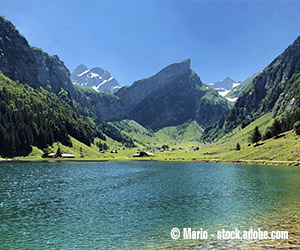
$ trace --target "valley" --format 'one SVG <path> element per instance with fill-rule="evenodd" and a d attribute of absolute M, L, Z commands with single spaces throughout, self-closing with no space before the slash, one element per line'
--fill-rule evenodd
<path fill-rule="evenodd" d="M 129 86 L 121 87 L 117 80 L 106 70 L 99 67 L 89 68 L 81 64 L 71 74 L 59 57 L 49 55 L 41 49 L 30 46 L 26 39 L 18 31 L 13 24 L 0 16 L 0 55 L 0 88 L 1 92 L 0 149 L 1 160 L 50 161 L 127 161 L 136 160 L 233 162 L 294 165 L 300 161 L 300 140 L 293 127 L 296 122 L 300 120 L 297 110 L 300 106 L 299 82 L 300 68 L 300 37 L 263 70 L 249 77 L 245 81 L 237 82 L 228 77 L 224 81 L 207 84 L 203 83 L 197 73 L 191 69 L 191 60 L 187 59 L 181 62 L 170 64 L 152 76 L 134 82 Z M 282 128 L 279 134 L 260 139 L 256 144 L 249 140 L 256 126 L 264 136 L 276 119 L 281 122 Z M 56 158 L 50 159 L 44 156 L 58 151 L 62 153 L 73 154 L 76 158 L 68 159 Z M 135 152 L 150 152 L 155 156 L 132 158 Z"/>

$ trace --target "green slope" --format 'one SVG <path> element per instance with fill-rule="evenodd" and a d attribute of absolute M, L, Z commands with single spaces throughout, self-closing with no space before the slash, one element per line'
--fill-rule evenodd
<path fill-rule="evenodd" d="M 90 146 L 92 132 L 89 125 L 75 113 L 73 109 L 66 103 L 53 94 L 41 89 L 34 89 L 26 85 L 17 83 L 0 74 L 0 128 L 0 156 L 12 156 L 18 154 L 27 154 L 30 150 L 30 146 L 36 146 L 40 148 L 44 148 L 56 141 L 58 141 L 66 145 L 72 145 L 69 135 Z"/>
<path fill-rule="evenodd" d="M 155 132 L 154 133 L 151 129 L 147 129 L 133 120 L 122 120 L 124 121 L 109 123 L 114 126 L 120 130 L 126 135 L 133 140 L 136 146 L 141 148 L 145 148 L 160 147 L 164 145 L 184 145 L 192 143 L 199 143 L 199 138 L 201 137 L 203 129 L 196 122 L 192 121 L 187 122 L 181 125 L 175 126 L 166 127 Z"/>
<path fill-rule="evenodd" d="M 235 130 L 231 133 L 226 135 L 218 141 L 210 145 L 200 148 L 200 154 L 208 151 L 211 155 L 204 156 L 211 159 L 215 158 L 224 161 L 242 161 L 246 160 L 273 161 L 300 161 L 300 142 L 299 137 L 292 130 L 282 133 L 276 138 L 272 138 L 264 141 L 260 141 L 257 146 L 249 143 L 249 138 L 255 127 L 258 126 L 261 133 L 264 134 L 267 128 L 271 126 L 274 121 L 271 113 L 268 113 L 253 122 L 241 130 Z M 237 142 L 241 145 L 241 151 L 235 151 Z"/>

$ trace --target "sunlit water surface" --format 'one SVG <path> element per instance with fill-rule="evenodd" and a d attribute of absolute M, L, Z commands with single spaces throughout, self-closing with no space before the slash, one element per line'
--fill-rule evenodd
<path fill-rule="evenodd" d="M 280 167 L 201 163 L 153 162 L 74 162 L 30 163 L 12 162 L 10 163 L 0 163 L 0 249 L 161 249 L 198 249 L 263 248 L 274 245 L 287 243 L 276 241 L 221 241 L 211 237 L 207 240 L 173 240 L 170 236 L 170 230 L 174 227 L 181 229 L 185 227 L 207 230 L 210 235 L 222 229 L 234 230 L 236 227 L 240 229 L 261 228 L 271 230 L 290 230 L 290 239 L 299 237 L 300 205 L 300 169 L 296 167 Z"/>

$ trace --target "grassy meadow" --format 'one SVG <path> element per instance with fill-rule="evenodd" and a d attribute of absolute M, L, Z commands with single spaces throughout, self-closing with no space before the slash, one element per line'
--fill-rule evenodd
<path fill-rule="evenodd" d="M 50 147 L 51 152 L 56 152 L 59 146 L 62 153 L 74 154 L 76 158 L 68 159 L 64 159 L 60 158 L 56 159 L 42 158 L 43 151 L 33 146 L 31 153 L 25 157 L 16 157 L 12 159 L 2 159 L 2 160 L 49 161 L 122 161 L 142 160 L 165 161 L 197 161 L 220 162 L 259 163 L 260 164 L 296 164 L 300 159 L 300 138 L 296 135 L 294 131 L 289 131 L 279 135 L 277 139 L 273 138 L 264 141 L 260 141 L 257 145 L 249 143 L 249 138 L 256 125 L 263 135 L 267 128 L 272 125 L 273 120 L 270 114 L 266 114 L 243 129 L 237 129 L 215 142 L 210 144 L 203 144 L 200 139 L 203 130 L 199 125 L 194 122 L 187 123 L 179 126 L 169 127 L 160 130 L 156 132 L 146 129 L 134 121 L 126 120 L 113 124 L 117 127 L 125 134 L 129 136 L 134 140 L 136 147 L 132 148 L 126 148 L 122 144 L 107 137 L 106 142 L 97 138 L 90 147 L 71 137 L 73 147 L 68 147 L 61 144 L 55 143 Z M 150 151 L 155 155 L 152 157 L 142 157 L 134 158 L 132 154 L 140 151 Z M 97 141 L 105 142 L 110 148 L 103 153 L 100 153 L 96 145 Z M 162 152 L 158 149 L 164 145 L 168 145 L 170 149 Z M 241 145 L 241 150 L 236 150 L 237 142 Z M 117 151 L 117 153 L 112 153 L 112 151 Z"/>

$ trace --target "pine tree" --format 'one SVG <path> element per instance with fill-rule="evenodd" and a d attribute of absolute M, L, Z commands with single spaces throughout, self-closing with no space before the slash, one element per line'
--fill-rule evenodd
<path fill-rule="evenodd" d="M 263 140 L 266 140 L 272 138 L 272 134 L 270 128 L 268 127 L 265 134 L 264 133 Z"/>
<path fill-rule="evenodd" d="M 240 144 L 238 142 L 236 146 L 236 151 L 239 151 L 241 148 Z"/>
<path fill-rule="evenodd" d="M 258 126 L 256 126 L 250 138 L 251 143 L 256 143 L 260 141 L 261 139 L 261 132 L 260 134 Z"/>
<path fill-rule="evenodd" d="M 282 129 L 281 122 L 277 119 L 275 119 L 270 129 L 271 131 L 271 133 L 273 137 L 277 137 L 282 131 Z"/>

